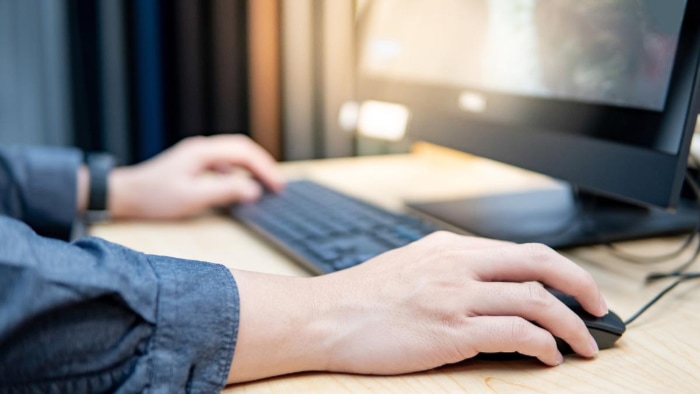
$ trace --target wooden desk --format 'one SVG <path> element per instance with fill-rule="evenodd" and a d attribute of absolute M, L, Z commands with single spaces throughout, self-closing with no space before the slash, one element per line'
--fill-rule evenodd
<path fill-rule="evenodd" d="M 426 372 L 394 377 L 359 376 L 325 373 L 307 373 L 269 379 L 228 388 L 225 393 L 249 393 L 368 392 L 421 393 L 444 392 L 645 392 L 681 393 L 700 392 L 700 281 L 682 284 L 633 324 L 615 348 L 602 351 L 594 361 L 569 356 L 561 367 L 548 368 L 534 361 L 498 362 L 470 361 Z M 400 209 L 402 199 L 439 198 L 490 193 L 537 187 L 553 187 L 553 183 L 546 178 L 484 160 L 418 145 L 414 154 L 282 164 L 283 169 L 290 178 L 301 177 L 309 178 L 392 209 Z M 93 234 L 144 252 L 217 262 L 233 268 L 289 275 L 309 275 L 281 254 L 239 224 L 225 217 L 206 216 L 181 222 L 153 223 L 130 222 L 105 225 L 93 229 Z M 566 255 L 589 270 L 598 281 L 611 309 L 625 319 L 663 288 L 668 282 L 645 286 L 642 280 L 647 272 L 672 268 L 682 260 L 655 266 L 642 266 L 622 261 L 601 246 L 568 251 Z M 672 250 L 679 244 L 679 237 L 626 243 L 620 247 L 637 254 L 657 254 Z"/>

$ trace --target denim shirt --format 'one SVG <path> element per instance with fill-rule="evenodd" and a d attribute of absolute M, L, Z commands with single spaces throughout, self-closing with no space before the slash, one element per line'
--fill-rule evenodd
<path fill-rule="evenodd" d="M 86 238 L 70 243 L 36 234 L 67 237 L 76 211 L 76 175 L 81 155 L 77 150 L 53 148 L 1 148 L 0 153 L 0 393 L 180 393 L 211 393 L 220 391 L 226 382 L 236 342 L 239 314 L 239 298 L 235 282 L 229 270 L 221 265 L 144 254 L 95 238 Z"/>

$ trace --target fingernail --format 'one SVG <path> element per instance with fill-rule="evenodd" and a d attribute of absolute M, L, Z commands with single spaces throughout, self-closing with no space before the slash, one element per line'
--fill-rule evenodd
<path fill-rule="evenodd" d="M 598 345 L 595 339 L 591 336 L 590 339 L 590 343 L 592 351 L 592 356 L 597 354 L 599 351 Z"/>
<path fill-rule="evenodd" d="M 604 315 L 608 314 L 609 310 L 607 305 L 603 297 L 601 297 L 601 309 L 604 313 Z"/>
<path fill-rule="evenodd" d="M 564 360 L 563 355 L 559 352 L 558 351 L 556 357 L 555 362 L 555 366 L 561 365 L 562 364 Z"/>
<path fill-rule="evenodd" d="M 257 198 L 260 194 L 260 189 L 257 187 L 249 187 L 242 190 L 242 198 L 246 200 L 253 200 Z"/>

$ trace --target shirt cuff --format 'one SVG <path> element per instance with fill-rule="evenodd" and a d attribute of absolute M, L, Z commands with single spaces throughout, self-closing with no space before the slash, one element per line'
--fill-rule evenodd
<path fill-rule="evenodd" d="M 186 387 L 188 392 L 218 392 L 225 386 L 230 368 L 236 343 L 240 310 L 239 296 L 235 281 L 229 270 L 224 266 L 194 261 L 188 261 L 158 256 L 148 256 L 151 265 L 160 279 L 161 287 L 158 297 L 157 324 L 155 333 L 150 345 L 153 356 L 154 392 L 166 392 L 173 387 Z"/>
<path fill-rule="evenodd" d="M 69 239 L 73 222 L 76 218 L 77 202 L 77 171 L 83 159 L 80 150 L 69 148 L 43 147 L 26 148 L 25 155 L 26 161 L 20 179 L 24 183 L 23 187 L 25 207 L 23 221 L 42 235 L 63 239 Z"/>

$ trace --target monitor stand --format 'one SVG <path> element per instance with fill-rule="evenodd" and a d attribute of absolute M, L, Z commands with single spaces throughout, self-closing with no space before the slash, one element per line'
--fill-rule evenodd
<path fill-rule="evenodd" d="M 476 235 L 520 243 L 531 242 L 543 243 L 554 248 L 564 248 L 613 242 L 690 232 L 696 228 L 700 216 L 696 202 L 684 198 L 675 213 L 657 209 L 649 209 L 611 199 L 566 188 L 531 191 L 522 193 L 492 195 L 476 198 L 434 202 L 412 202 L 407 204 L 409 208 Z"/>

